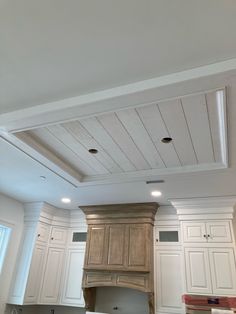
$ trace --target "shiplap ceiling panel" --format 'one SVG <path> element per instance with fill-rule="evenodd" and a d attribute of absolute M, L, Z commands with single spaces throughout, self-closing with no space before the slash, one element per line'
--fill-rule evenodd
<path fill-rule="evenodd" d="M 227 166 L 227 139 L 225 109 L 225 90 L 220 90 L 188 96 L 120 110 L 82 118 L 72 121 L 63 122 L 53 125 L 27 131 L 19 132 L 18 137 L 27 144 L 34 146 L 45 154 L 44 145 L 48 152 L 48 158 L 54 154 L 72 168 L 77 170 L 84 182 L 115 179 L 144 176 L 186 171 L 195 171 L 209 169 L 218 169 Z M 173 140 L 168 144 L 161 142 L 164 137 L 169 137 Z M 32 139 L 23 135 L 30 135 L 39 145 L 33 145 Z M 97 154 L 88 153 L 90 149 L 97 149 Z"/>
<path fill-rule="evenodd" d="M 209 163 L 214 161 L 214 157 L 213 150 L 211 134 L 210 128 L 207 108 L 205 95 L 199 95 L 195 96 L 186 97 L 182 98 L 182 104 L 184 112 L 190 133 L 196 155 L 197 157 L 198 163 Z"/>
<path fill-rule="evenodd" d="M 159 107 L 155 104 L 154 105 L 144 106 L 146 107 L 137 108 L 137 111 L 150 136 L 160 155 L 166 167 L 175 167 L 181 165 L 179 158 L 175 150 L 173 143 L 167 144 L 163 144 L 161 140 L 166 137 L 171 137 L 160 114 Z"/>
<path fill-rule="evenodd" d="M 147 161 L 152 169 L 162 168 L 165 167 L 164 163 L 161 158 L 152 140 L 149 135 L 138 114 L 136 110 L 134 109 L 129 109 L 127 110 L 123 110 L 116 113 L 118 117 L 129 133 L 137 146 L 143 153 L 144 156 Z"/>
<path fill-rule="evenodd" d="M 115 142 L 112 138 L 107 132 L 98 120 L 99 119 L 93 118 L 87 118 L 89 119 L 84 119 L 79 122 L 83 125 L 83 126 L 94 138 L 106 151 L 110 152 L 111 157 L 117 162 L 124 171 L 135 171 L 136 169 L 132 162 L 130 161 L 126 155 Z"/>
<path fill-rule="evenodd" d="M 218 93 L 212 92 L 207 94 L 206 95 L 206 100 L 209 116 L 209 118 L 211 133 L 213 145 L 213 148 L 215 159 L 219 163 L 222 158 L 221 148 L 220 137 L 221 139 L 220 132 L 220 122 L 219 109 L 220 111 L 219 105 L 216 105 L 217 101 L 217 97 Z"/>
<path fill-rule="evenodd" d="M 71 148 L 66 145 L 60 140 L 53 135 L 47 128 L 39 128 L 41 129 L 37 129 L 29 131 L 29 134 L 33 136 L 34 137 L 36 141 L 40 141 L 42 143 L 47 143 L 47 147 L 48 147 L 60 157 L 62 158 L 70 164 L 84 175 L 93 175 L 94 173 L 94 169 L 92 168 L 79 157 Z"/>
<path fill-rule="evenodd" d="M 116 114 L 107 114 L 105 115 L 99 116 L 98 119 L 103 126 L 106 130 L 112 137 L 117 144 L 122 150 L 123 151 L 125 151 L 127 156 L 132 162 L 135 166 L 137 170 L 141 170 L 150 169 L 150 167 L 139 149 L 138 149 L 133 140 L 122 124 L 118 118 Z"/>
<path fill-rule="evenodd" d="M 169 101 L 159 104 L 160 111 L 170 135 L 173 140 L 174 145 L 183 166 L 184 165 L 192 165 L 197 163 L 197 161 L 189 131 L 184 114 L 182 106 L 180 100 L 172 100 L 174 101 Z"/>
<path fill-rule="evenodd" d="M 63 142 L 63 145 L 66 145 L 71 148 L 74 152 L 80 156 L 82 160 L 88 164 L 92 169 L 94 169 L 95 173 L 100 174 L 106 174 L 110 172 L 96 159 L 95 155 L 91 155 L 88 151 L 82 144 L 77 141 L 75 137 L 71 134 L 64 128 L 60 125 L 55 125 L 53 126 L 49 126 L 48 129 L 52 134 Z"/>
<path fill-rule="evenodd" d="M 95 148 L 99 151 L 99 154 L 94 155 L 94 156 L 104 167 L 108 169 L 110 173 L 117 173 L 122 172 L 122 170 L 118 165 L 104 150 L 84 128 L 78 121 L 74 121 L 76 122 L 65 123 L 61 125 L 76 138 L 87 150 Z"/>

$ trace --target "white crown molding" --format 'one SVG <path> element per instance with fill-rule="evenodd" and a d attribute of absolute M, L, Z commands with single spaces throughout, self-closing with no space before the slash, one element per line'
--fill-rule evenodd
<path fill-rule="evenodd" d="M 210 217 L 214 219 L 233 219 L 234 213 L 236 206 L 236 196 L 226 196 L 224 197 L 215 197 L 183 199 L 170 199 L 171 204 L 176 208 L 178 217 L 181 220 L 208 219 Z"/>
<path fill-rule="evenodd" d="M 217 89 L 226 85 L 226 79 L 231 75 L 236 74 L 236 58 L 229 60 L 199 67 L 155 78 L 134 83 L 92 93 L 48 103 L 7 113 L 0 115 L 0 128 L 12 132 L 29 129 L 59 122 L 72 120 L 131 107 L 148 104 L 170 98 L 180 97 L 187 94 L 198 93 L 203 90 Z"/>

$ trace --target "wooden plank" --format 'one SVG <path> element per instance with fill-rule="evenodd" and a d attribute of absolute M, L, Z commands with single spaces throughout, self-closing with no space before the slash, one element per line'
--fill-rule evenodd
<path fill-rule="evenodd" d="M 49 126 L 48 129 L 51 133 L 61 141 L 64 145 L 69 147 L 72 150 L 83 160 L 92 168 L 99 174 L 106 174 L 110 172 L 98 161 L 94 155 L 90 154 L 86 148 L 80 143 L 64 128 L 60 125 L 55 125 L 53 126 Z"/>
<path fill-rule="evenodd" d="M 98 152 L 95 156 L 100 163 L 107 169 L 112 173 L 118 173 L 122 172 L 122 170 L 118 165 L 111 157 L 111 156 L 104 151 L 104 150 L 78 121 L 73 121 L 75 122 L 71 122 L 62 124 L 62 126 L 76 138 L 87 150 L 93 148 L 97 149 L 99 151 Z"/>
<path fill-rule="evenodd" d="M 100 116 L 99 115 L 98 119 L 103 126 L 113 139 L 119 146 L 126 155 L 132 162 L 135 166 L 137 170 L 141 170 L 150 169 L 150 167 L 140 151 L 139 150 L 130 136 L 120 121 L 115 114 L 108 114 Z"/>
<path fill-rule="evenodd" d="M 182 104 L 185 115 L 190 133 L 197 158 L 199 163 L 209 163 L 214 162 L 214 158 L 213 151 L 211 135 L 207 109 L 205 95 L 200 93 L 199 95 L 191 96 L 182 98 Z"/>
<path fill-rule="evenodd" d="M 154 144 L 159 152 L 162 159 L 167 167 L 172 167 L 181 166 L 180 161 L 178 156 L 175 150 L 173 143 L 165 144 L 161 142 L 162 138 L 167 137 L 171 137 L 168 131 L 160 114 L 159 108 L 155 105 L 150 105 L 144 107 L 138 108 L 137 111 L 146 129 L 151 137 Z"/>
<path fill-rule="evenodd" d="M 222 156 L 221 147 L 221 142 L 220 137 L 221 139 L 220 131 L 220 127 L 219 114 L 217 102 L 217 96 L 216 92 L 212 92 L 207 94 L 206 95 L 206 99 L 208 112 L 210 125 L 212 139 L 214 155 L 216 162 L 221 162 L 223 158 Z"/>
<path fill-rule="evenodd" d="M 165 167 L 165 166 L 159 154 L 148 133 L 138 115 L 137 111 L 133 109 L 127 109 L 129 110 L 124 110 L 117 112 L 117 115 L 120 120 L 132 138 L 136 145 L 142 153 L 145 158 L 149 164 L 151 168 L 155 169 L 157 168 L 161 168 Z"/>
<path fill-rule="evenodd" d="M 184 114 L 181 104 L 179 100 L 170 100 L 172 101 L 167 101 L 159 104 L 158 106 L 166 126 L 172 139 L 173 139 L 173 144 L 181 161 L 182 165 L 195 165 L 197 162 L 190 135 Z"/>
<path fill-rule="evenodd" d="M 112 138 L 107 132 L 98 120 L 94 117 L 92 118 L 91 118 L 80 120 L 80 122 L 83 126 L 93 137 L 111 156 L 121 168 L 125 171 L 132 171 L 136 170 L 135 166 L 133 164 L 122 151 Z"/>
<path fill-rule="evenodd" d="M 93 169 L 85 162 L 73 151 L 62 143 L 46 128 L 39 128 L 41 129 L 36 129 L 29 131 L 28 132 L 34 136 L 38 141 L 38 139 L 44 144 L 45 144 L 53 151 L 64 159 L 76 169 L 77 169 L 84 175 L 93 175 L 94 173 L 94 169 Z"/>

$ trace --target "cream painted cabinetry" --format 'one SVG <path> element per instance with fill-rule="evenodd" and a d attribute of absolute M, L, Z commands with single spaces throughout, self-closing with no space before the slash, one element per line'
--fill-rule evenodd
<path fill-rule="evenodd" d="M 194 242 L 192 243 L 200 242 L 204 242 L 202 243 L 209 242 L 213 243 L 228 242 L 232 242 L 232 238 L 230 221 L 210 221 L 206 222 L 202 221 L 186 221 L 182 223 L 183 237 L 184 242 Z"/>
<path fill-rule="evenodd" d="M 63 268 L 64 256 L 65 250 L 61 248 L 49 247 L 47 256 L 43 278 L 40 293 L 39 303 L 44 304 L 58 304 L 59 302 L 59 298 L 60 284 L 62 269 Z"/>
<path fill-rule="evenodd" d="M 155 237 L 154 241 L 155 245 L 155 262 L 154 266 L 155 272 L 155 289 L 156 311 L 157 314 L 168 314 L 172 313 L 179 314 L 184 313 L 184 310 L 182 300 L 182 296 L 184 292 L 183 279 L 183 261 L 182 242 L 178 218 L 173 208 L 165 207 L 160 207 L 157 213 L 156 218 Z"/>
<path fill-rule="evenodd" d="M 186 282 L 187 280 L 187 292 L 189 293 L 223 295 L 236 295 L 236 277 L 235 256 L 233 248 L 185 248 Z"/>
<path fill-rule="evenodd" d="M 27 283 L 25 296 L 24 303 L 27 304 L 36 304 L 38 300 L 41 281 L 43 272 L 43 268 L 45 260 L 46 252 L 47 249 L 45 245 L 42 245 L 37 243 L 35 246 L 32 259 L 31 264 L 30 270 Z"/>
<path fill-rule="evenodd" d="M 73 241 L 73 230 L 80 231 L 81 229 L 87 231 L 83 220 L 79 220 L 76 212 L 74 215 L 74 220 L 71 220 L 69 216 L 65 218 L 65 214 L 70 215 L 70 212 L 65 211 L 62 216 L 55 216 L 54 211 L 56 210 L 47 206 L 45 213 L 40 207 L 38 213 L 33 216 L 32 212 L 34 208 L 29 208 L 29 216 L 25 215 L 26 220 L 24 234 L 22 240 L 21 250 L 20 250 L 10 293 L 8 303 L 13 304 L 57 304 L 72 305 L 72 302 L 67 301 L 73 299 L 73 306 L 83 306 L 81 283 L 83 269 L 82 269 L 85 247 L 85 242 L 79 244 L 79 248 L 78 255 L 74 255 L 70 249 L 78 250 L 78 243 Z M 70 228 L 70 222 L 73 226 L 80 225 L 80 228 Z M 74 265 L 79 261 L 77 269 Z M 76 283 L 75 285 L 73 279 L 77 277 Z M 76 292 L 79 297 L 75 298 Z M 61 298 L 64 293 L 65 299 Z M 51 210 L 53 214 L 49 214 Z"/>
<path fill-rule="evenodd" d="M 83 273 L 82 271 L 84 262 L 85 246 L 81 246 L 80 248 L 71 248 L 67 249 L 66 258 L 66 264 L 64 278 L 62 282 L 62 289 L 61 304 L 66 305 L 75 306 L 79 306 L 84 307 L 84 301 L 82 289 L 82 281 Z"/>
<path fill-rule="evenodd" d="M 157 247 L 156 252 L 156 279 L 157 309 L 158 313 L 182 313 L 182 304 L 181 297 L 183 292 L 182 281 L 182 274 L 181 270 L 182 268 L 181 251 L 169 250 L 159 250 Z"/>

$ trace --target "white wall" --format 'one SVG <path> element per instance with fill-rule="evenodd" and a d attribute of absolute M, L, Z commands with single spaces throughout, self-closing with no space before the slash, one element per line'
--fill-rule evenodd
<path fill-rule="evenodd" d="M 12 228 L 10 239 L 1 275 L 0 276 L 0 314 L 4 314 L 5 305 L 7 298 L 10 286 L 11 279 L 13 274 L 14 267 L 16 262 L 18 250 L 20 243 L 22 232 L 23 227 L 24 211 L 22 204 L 0 193 L 0 224 L 6 225 Z"/>

